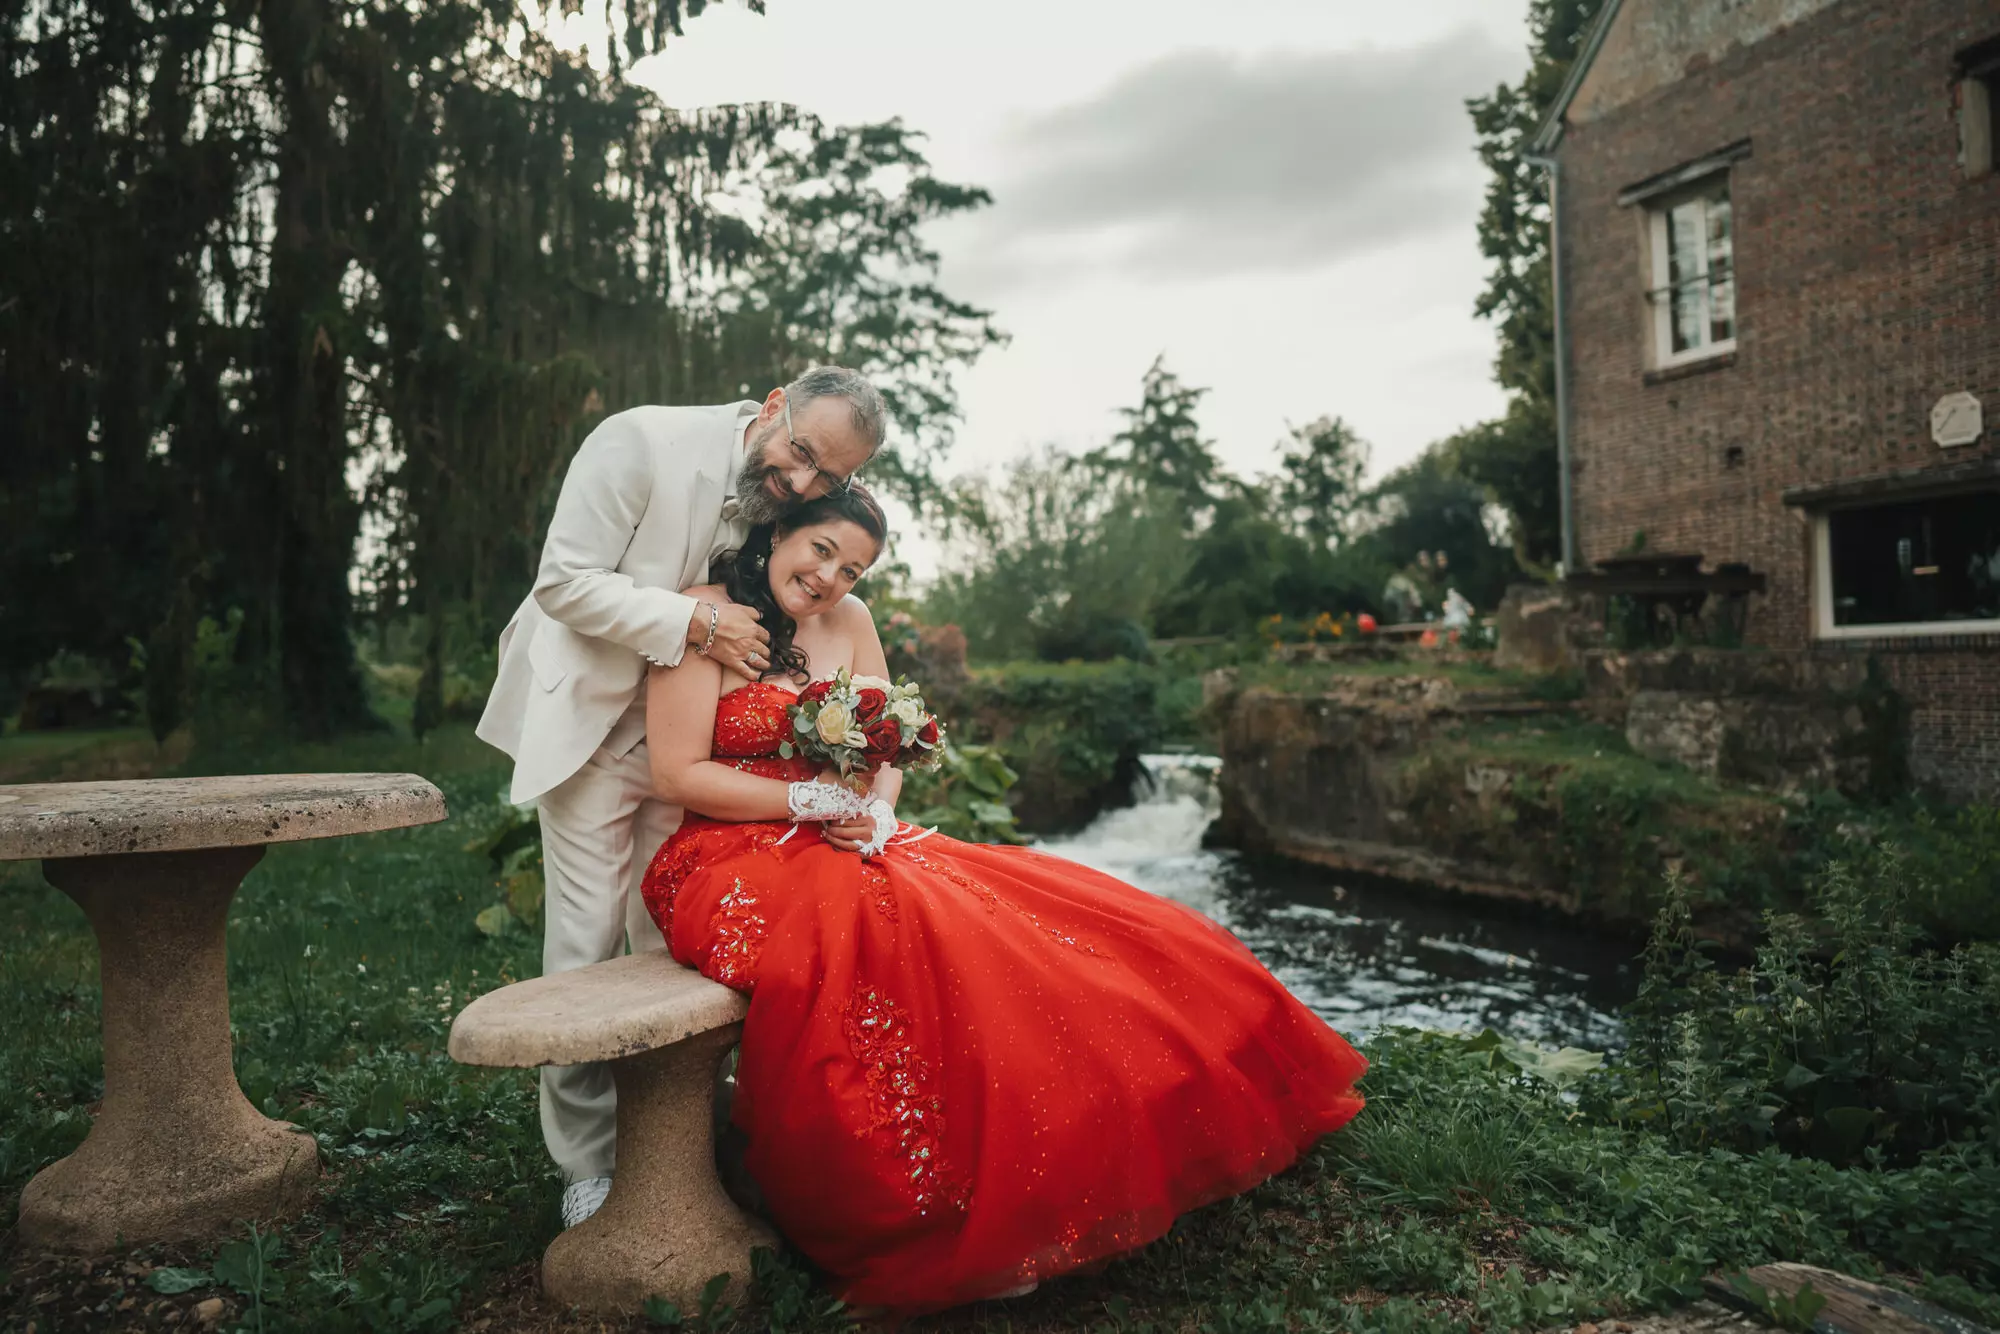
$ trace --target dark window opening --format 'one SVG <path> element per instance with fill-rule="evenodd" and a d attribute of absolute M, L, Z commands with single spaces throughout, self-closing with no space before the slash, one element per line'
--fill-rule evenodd
<path fill-rule="evenodd" d="M 1966 176 L 1977 177 L 1992 174 L 1996 165 L 1996 152 L 2000 150 L 2000 36 L 1959 52 L 1956 62 L 1959 71 L 1960 157 Z"/>
<path fill-rule="evenodd" d="M 1828 519 L 1833 624 L 1837 627 L 2000 620 L 2000 490 L 1980 492 L 1830 512 Z"/>

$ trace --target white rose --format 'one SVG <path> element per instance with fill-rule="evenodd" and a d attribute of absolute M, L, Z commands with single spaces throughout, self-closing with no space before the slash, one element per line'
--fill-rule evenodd
<path fill-rule="evenodd" d="M 848 707 L 838 702 L 830 700 L 823 704 L 817 716 L 816 727 L 821 740 L 831 745 L 851 744 L 850 735 L 854 731 L 852 715 Z"/>
<path fill-rule="evenodd" d="M 896 720 L 899 724 L 908 729 L 920 729 L 926 716 L 919 700 L 908 698 L 903 698 L 890 703 L 887 708 L 888 715 Z"/>
<path fill-rule="evenodd" d="M 889 695 L 895 688 L 891 682 L 883 678 L 866 675 L 852 677 L 852 684 L 857 690 L 869 688 L 878 689 Z"/>

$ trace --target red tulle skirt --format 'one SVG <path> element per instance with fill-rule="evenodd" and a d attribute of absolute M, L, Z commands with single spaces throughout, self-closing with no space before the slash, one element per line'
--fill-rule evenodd
<path fill-rule="evenodd" d="M 750 996 L 732 1117 L 748 1138 L 747 1164 L 777 1225 L 851 1303 L 920 1312 L 986 1297 L 1130 1250 L 1162 1235 L 1179 1214 L 1258 1184 L 1360 1111 L 1363 1058 L 1295 998 L 1229 933 L 1199 914 L 1074 863 L 1026 849 L 968 845 L 939 835 L 895 845 L 871 862 L 827 845 L 813 829 L 780 824 L 722 824 L 691 817 L 651 864 L 642 892 L 676 959 Z"/>

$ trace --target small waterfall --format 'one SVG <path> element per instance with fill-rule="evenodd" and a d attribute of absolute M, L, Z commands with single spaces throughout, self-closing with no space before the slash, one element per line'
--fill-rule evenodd
<path fill-rule="evenodd" d="M 1219 756 L 1164 753 L 1141 756 L 1142 771 L 1134 786 L 1134 805 L 1106 812 L 1078 834 L 1038 841 L 1039 848 L 1101 870 L 1147 890 L 1212 913 L 1221 858 L 1201 848 L 1202 836 L 1219 812 Z"/>
<path fill-rule="evenodd" d="M 1604 1048 L 1621 1045 L 1622 1029 L 1610 1007 L 1623 999 L 1619 952 L 1560 928 L 1482 911 L 1480 905 L 1388 888 L 1366 889 L 1313 869 L 1244 864 L 1234 853 L 1202 848 L 1203 836 L 1220 811 L 1218 757 L 1165 753 L 1144 756 L 1130 807 L 1108 811 L 1075 835 L 1038 840 L 1036 846 L 1202 912 L 1232 930 L 1299 998 L 1343 1032 L 1356 1037 L 1393 1024 L 1468 1031 L 1491 1025 L 1524 1037 Z"/>

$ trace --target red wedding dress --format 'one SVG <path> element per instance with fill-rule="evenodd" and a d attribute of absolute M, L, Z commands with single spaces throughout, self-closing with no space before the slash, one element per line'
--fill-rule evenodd
<path fill-rule="evenodd" d="M 1360 1110 L 1363 1057 L 1284 989 L 1233 936 L 1198 913 L 1071 862 L 1023 848 L 966 844 L 940 835 L 894 843 L 871 862 L 823 842 L 815 827 L 775 823 L 719 823 L 690 814 L 649 867 L 642 892 L 676 959 L 749 996 L 732 1117 L 748 1138 L 746 1163 L 782 1233 L 831 1276 L 835 1291 L 850 1303 L 917 1312 L 987 1297 L 1133 1249 L 1164 1234 L 1177 1215 L 1262 1182 Z M 793 781 L 813 777 L 814 764 L 777 758 L 792 692 L 762 683 L 739 688 L 719 701 L 713 755 L 751 773 Z"/>

